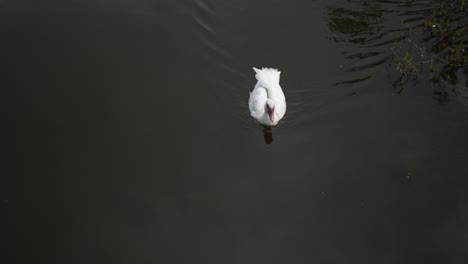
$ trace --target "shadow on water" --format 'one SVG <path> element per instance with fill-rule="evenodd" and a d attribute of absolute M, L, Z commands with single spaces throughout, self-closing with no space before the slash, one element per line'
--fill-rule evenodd
<path fill-rule="evenodd" d="M 273 137 L 272 128 L 267 126 L 263 126 L 264 139 L 266 144 L 271 144 L 273 141 Z"/>

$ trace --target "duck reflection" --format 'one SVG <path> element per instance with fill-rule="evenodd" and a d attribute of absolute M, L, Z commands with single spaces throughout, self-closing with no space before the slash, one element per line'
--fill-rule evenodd
<path fill-rule="evenodd" d="M 266 144 L 271 144 L 273 141 L 273 136 L 271 127 L 266 126 L 262 126 L 265 128 L 263 129 L 264 135 L 264 139 Z"/>

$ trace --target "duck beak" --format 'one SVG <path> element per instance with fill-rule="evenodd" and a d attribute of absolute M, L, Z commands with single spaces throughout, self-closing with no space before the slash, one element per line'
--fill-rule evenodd
<path fill-rule="evenodd" d="M 268 109 L 268 113 L 270 121 L 273 122 L 274 122 L 274 109 Z"/>

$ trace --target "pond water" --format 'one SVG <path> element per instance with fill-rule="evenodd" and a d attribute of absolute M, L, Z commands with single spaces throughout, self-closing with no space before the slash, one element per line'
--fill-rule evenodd
<path fill-rule="evenodd" d="M 459 69 L 453 82 L 432 82 L 427 72 L 406 82 L 398 82 L 400 76 L 394 65 L 392 48 L 407 43 L 403 33 L 410 34 L 414 40 L 425 40 L 422 30 L 425 17 L 437 1 L 353 1 L 339 0 L 293 1 L 147 0 L 49 1 L 1 1 L 0 8 L 1 53 L 6 104 L 6 184 L 0 188 L 0 209 L 6 224 L 9 263 L 443 263 L 465 263 L 468 258 L 468 109 L 466 71 Z M 255 82 L 253 67 L 276 67 L 282 71 L 281 82 L 288 105 L 286 116 L 276 128 L 265 129 L 249 116 L 247 101 Z"/>

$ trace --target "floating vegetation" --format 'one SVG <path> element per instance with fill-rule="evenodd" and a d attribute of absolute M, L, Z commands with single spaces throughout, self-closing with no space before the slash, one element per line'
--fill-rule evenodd
<path fill-rule="evenodd" d="M 405 40 L 392 47 L 393 61 L 395 68 L 400 73 L 400 78 L 394 82 L 394 87 L 400 93 L 409 80 L 420 78 L 422 76 L 428 76 L 434 83 L 443 84 L 439 87 L 451 87 L 455 95 L 467 96 L 467 83 L 459 84 L 460 74 L 468 75 L 468 20 L 467 16 L 468 12 L 467 4 L 465 0 L 452 0 L 450 1 L 441 1 L 437 2 L 432 10 L 427 12 L 422 26 L 409 28 L 402 33 Z M 422 36 L 418 40 L 417 36 Z M 448 93 L 444 90 L 443 94 Z"/>

